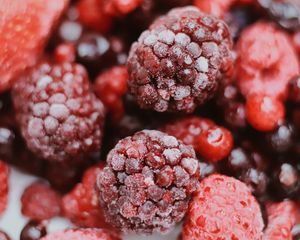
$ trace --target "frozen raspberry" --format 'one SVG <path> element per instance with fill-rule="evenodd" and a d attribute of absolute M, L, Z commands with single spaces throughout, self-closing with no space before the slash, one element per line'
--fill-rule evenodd
<path fill-rule="evenodd" d="M 183 240 L 208 239 L 261 239 L 264 225 L 260 208 L 258 204 L 245 184 L 233 178 L 221 175 L 211 175 L 203 180 L 190 206 L 183 232 Z"/>
<path fill-rule="evenodd" d="M 97 193 L 95 189 L 97 175 L 105 165 L 101 164 L 100 165 L 89 168 L 85 173 L 83 177 L 82 182 L 76 185 L 71 192 L 64 196 L 63 201 L 63 208 L 64 216 L 68 218 L 75 224 L 80 227 L 89 227 L 106 228 L 110 228 L 105 222 L 104 216 L 99 202 L 97 198 Z"/>
<path fill-rule="evenodd" d="M 106 220 L 114 226 L 124 232 L 132 232 L 151 233 L 155 231 L 160 232 L 165 232 L 171 229 L 174 225 L 182 220 L 187 210 L 192 193 L 198 188 L 199 168 L 199 164 L 192 147 L 187 146 L 173 137 L 161 132 L 153 130 L 144 130 L 137 133 L 120 141 L 108 155 L 107 160 L 107 165 L 98 176 L 98 182 L 97 186 L 99 193 L 100 201 L 105 213 Z"/>
<path fill-rule="evenodd" d="M 71 229 L 65 231 L 52 233 L 40 239 L 41 240 L 92 240 L 121 240 L 121 238 L 120 238 L 114 234 L 106 230 L 102 229 Z"/>
<path fill-rule="evenodd" d="M 0 240 L 11 240 L 9 236 L 4 232 L 0 230 Z"/>
<path fill-rule="evenodd" d="M 202 11 L 206 13 L 211 14 L 217 17 L 223 17 L 225 13 L 229 10 L 231 6 L 237 0 L 194 0 L 194 5 Z"/>
<path fill-rule="evenodd" d="M 265 9 L 269 16 L 277 23 L 282 27 L 288 30 L 298 30 L 300 27 L 300 2 L 297 0 L 258 0 L 259 5 L 264 9 Z"/>
<path fill-rule="evenodd" d="M 69 62 L 74 62 L 76 57 L 75 50 L 75 48 L 73 44 L 69 43 L 65 43 L 57 46 L 54 53 L 56 62 L 60 63 Z"/>
<path fill-rule="evenodd" d="M 224 22 L 204 13 L 200 12 L 197 8 L 193 7 L 176 8 L 167 14 L 157 19 L 146 31 L 142 33 L 138 41 L 132 45 L 128 60 L 129 80 L 129 90 L 136 99 L 141 108 L 149 109 L 153 109 L 159 112 L 169 111 L 178 112 L 192 112 L 197 106 L 206 102 L 215 95 L 218 85 L 223 77 L 231 72 L 232 64 L 232 57 L 230 49 L 232 45 L 231 37 L 227 26 Z"/>
<path fill-rule="evenodd" d="M 295 203 L 291 201 L 287 200 L 282 202 L 276 203 L 267 203 L 266 210 L 267 208 L 268 220 L 268 224 L 263 237 L 263 240 L 268 240 L 272 239 L 277 240 L 290 240 L 292 239 L 292 235 L 291 231 L 296 221 L 296 217 L 297 207 Z"/>
<path fill-rule="evenodd" d="M 50 188 L 46 183 L 40 182 L 35 182 L 26 188 L 23 193 L 21 198 L 22 206 L 22 214 L 32 219 L 37 220 L 43 220 L 52 218 L 61 214 L 61 198 L 57 192 Z"/>
<path fill-rule="evenodd" d="M 96 95 L 104 104 L 111 116 L 114 121 L 119 121 L 124 114 L 123 97 L 127 91 L 128 74 L 127 70 L 125 66 L 115 66 L 105 71 L 98 76 L 94 85 L 94 91 Z"/>
<path fill-rule="evenodd" d="M 239 88 L 244 96 L 248 96 L 252 94 L 263 94 L 284 99 L 287 97 L 287 92 L 288 84 L 291 78 L 299 74 L 299 67 L 298 60 L 290 40 L 286 34 L 269 23 L 262 22 L 258 22 L 246 29 L 242 34 L 237 45 L 237 53 L 238 57 L 237 62 L 237 71 Z M 286 66 L 283 69 L 282 66 Z"/>
<path fill-rule="evenodd" d="M 6 208 L 7 203 L 8 199 L 8 183 L 9 171 L 8 166 L 4 162 L 0 160 L 0 197 L 0 215 L 3 213 Z"/>
<path fill-rule="evenodd" d="M 246 104 L 246 117 L 250 125 L 254 128 L 259 131 L 270 131 L 275 130 L 278 125 L 283 122 L 285 114 L 285 108 L 282 102 L 272 97 L 265 96 L 261 95 L 252 95 L 248 97 Z"/>
<path fill-rule="evenodd" d="M 19 79 L 14 86 L 13 93 L 13 97 L 17 119 L 20 125 L 22 133 L 30 150 L 42 157 L 51 161 L 63 161 L 68 160 L 72 161 L 81 160 L 89 156 L 99 150 L 101 142 L 103 120 L 104 116 L 104 109 L 103 105 L 90 90 L 88 78 L 86 71 L 82 66 L 70 63 L 56 64 L 42 62 L 30 70 Z"/>
<path fill-rule="evenodd" d="M 20 236 L 20 240 L 39 240 L 47 235 L 47 232 L 46 227 L 44 222 L 32 221 L 31 221 L 26 224 L 21 232 Z M 57 240 L 59 240 L 58 238 Z"/>
<path fill-rule="evenodd" d="M 37 1 L 35 0 L 2 0 L 0 4 L 1 19 L 0 20 L 0 30 L 1 34 L 0 41 L 0 93 L 12 86 L 13 80 L 27 67 L 35 64 L 44 47 L 53 27 L 59 18 L 69 1 L 65 0 Z"/>
<path fill-rule="evenodd" d="M 104 11 L 103 2 L 103 0 L 79 0 L 76 5 L 79 15 L 79 19 L 82 24 L 90 29 L 98 31 L 104 33 L 109 31 L 111 27 L 112 23 L 112 19 L 110 15 Z"/>

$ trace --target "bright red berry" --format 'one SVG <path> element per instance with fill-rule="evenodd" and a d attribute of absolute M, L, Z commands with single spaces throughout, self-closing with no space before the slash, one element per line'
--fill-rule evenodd
<path fill-rule="evenodd" d="M 105 12 L 113 16 L 125 15 L 128 14 L 133 11 L 142 4 L 142 0 L 125 0 L 127 1 L 121 0 L 101 0 L 104 2 L 104 6 Z"/>
<path fill-rule="evenodd" d="M 23 193 L 21 198 L 22 206 L 22 214 L 31 219 L 37 220 L 39 221 L 52 218 L 61 214 L 61 198 L 59 194 L 53 190 L 50 186 L 45 183 L 41 182 L 35 182 L 26 188 Z"/>
<path fill-rule="evenodd" d="M 262 215 L 259 205 L 251 193 L 250 189 L 243 183 L 233 178 L 216 174 L 203 179 L 191 203 L 182 234 L 183 240 L 196 240 L 221 239 L 243 240 L 250 239 L 261 239 L 263 227 L 264 227 Z"/>
<path fill-rule="evenodd" d="M 275 129 L 284 119 L 285 113 L 285 108 L 282 102 L 273 97 L 266 96 L 262 95 L 252 95 L 247 98 L 246 107 L 246 116 L 247 120 L 251 126 L 257 130 L 262 131 L 271 131 Z"/>
<path fill-rule="evenodd" d="M 8 184 L 9 170 L 7 164 L 0 160 L 0 197 L 0 215 L 3 213 L 6 208 L 7 203 L 8 199 L 8 188 L 9 190 Z"/>
<path fill-rule="evenodd" d="M 211 14 L 217 17 L 223 17 L 225 13 L 229 10 L 231 6 L 236 0 L 194 0 L 194 1 L 193 5 L 200 9 L 202 11 L 206 13 Z"/>

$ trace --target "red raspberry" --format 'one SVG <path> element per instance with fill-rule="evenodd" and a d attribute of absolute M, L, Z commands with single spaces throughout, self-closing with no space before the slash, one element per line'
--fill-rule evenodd
<path fill-rule="evenodd" d="M 184 7 L 171 10 L 168 14 L 159 18 L 145 31 L 141 35 L 138 41 L 132 45 L 128 60 L 129 84 L 129 89 L 131 93 L 136 99 L 141 108 L 150 109 L 160 112 L 170 111 L 177 112 L 193 112 L 197 105 L 203 104 L 215 95 L 217 88 L 223 77 L 231 72 L 232 64 L 232 55 L 230 50 L 232 46 L 232 40 L 227 25 L 222 21 L 211 16 L 201 12 L 196 7 Z"/>
<path fill-rule="evenodd" d="M 231 6 L 237 0 L 194 0 L 194 6 L 198 7 L 200 10 L 206 13 L 211 14 L 217 17 L 223 17 L 225 13 L 229 10 Z"/>
<path fill-rule="evenodd" d="M 104 108 L 102 104 L 91 91 L 87 74 L 84 68 L 80 65 L 68 63 L 58 64 L 47 63 L 43 62 L 31 69 L 16 82 L 13 91 L 13 98 L 17 119 L 21 128 L 22 134 L 30 150 L 43 158 L 52 161 L 63 161 L 68 160 L 72 161 L 81 160 L 88 157 L 95 152 L 99 150 L 101 143 L 102 129 L 104 114 Z"/>
<path fill-rule="evenodd" d="M 4 162 L 0 160 L 0 197 L 0 215 L 3 213 L 6 208 L 7 203 L 8 199 L 8 185 L 9 171 L 8 166 Z"/>
<path fill-rule="evenodd" d="M 248 97 L 246 104 L 246 117 L 251 126 L 260 131 L 270 131 L 275 130 L 278 125 L 283 122 L 285 114 L 285 108 L 282 102 L 272 97 L 265 96 L 261 95 L 252 95 Z"/>
<path fill-rule="evenodd" d="M 99 201 L 97 199 L 97 193 L 95 189 L 96 179 L 100 171 L 104 168 L 104 164 L 99 164 L 99 165 L 89 168 L 84 174 L 82 181 L 82 183 L 78 183 L 71 192 L 64 196 L 62 205 L 64 214 L 69 219 L 78 226 L 83 227 L 109 228 L 109 225 L 105 223 L 104 215 L 101 208 Z"/>
<path fill-rule="evenodd" d="M 218 161 L 226 157 L 230 152 L 233 146 L 233 138 L 231 133 L 226 129 L 222 127 L 218 127 L 214 122 L 208 119 L 192 116 L 194 117 L 188 117 L 177 120 L 171 123 L 166 124 L 162 129 L 167 133 L 181 140 L 185 144 L 193 146 L 197 154 L 203 157 L 207 160 L 213 162 Z"/>
<path fill-rule="evenodd" d="M 165 232 L 171 229 L 174 225 L 182 220 L 187 210 L 192 193 L 197 189 L 199 178 L 199 164 L 192 147 L 187 146 L 173 137 L 161 132 L 153 130 L 144 130 L 122 140 L 112 149 L 107 158 L 107 165 L 98 176 L 97 185 L 99 193 L 100 201 L 105 213 L 106 220 L 114 226 L 124 232 L 134 231 L 144 233 L 161 232 Z"/>
<path fill-rule="evenodd" d="M 111 27 L 112 23 L 112 19 L 110 15 L 104 11 L 103 2 L 103 0 L 79 0 L 76 5 L 79 15 L 79 19 L 82 24 L 87 27 L 93 30 L 95 30 L 104 33 L 109 31 Z"/>
<path fill-rule="evenodd" d="M 216 174 L 208 177 L 203 180 L 191 204 L 186 220 L 183 231 L 183 240 L 210 239 L 230 239 L 234 240 L 255 239 L 261 239 L 262 235 L 262 231 L 264 226 L 262 216 L 259 205 L 245 184 L 233 178 Z"/>
<path fill-rule="evenodd" d="M 71 43 L 62 43 L 55 48 L 55 52 L 54 53 L 56 62 L 60 63 L 69 62 L 75 62 L 76 55 L 75 50 L 75 46 Z"/>
<path fill-rule="evenodd" d="M 65 0 L 37 1 L 35 0 L 1 0 L 0 7 L 1 18 L 0 21 L 0 30 L 1 34 L 0 41 L 0 92 L 6 90 L 11 86 L 14 79 L 26 68 L 34 64 L 41 53 L 48 39 L 54 24 L 55 24 L 69 1 Z"/>
<path fill-rule="evenodd" d="M 268 220 L 268 225 L 265 231 L 263 238 L 265 240 L 292 240 L 292 235 L 291 231 L 296 222 L 297 208 L 296 204 L 292 201 L 286 200 L 286 201 L 278 203 L 267 203 L 266 208 L 267 208 Z"/>
<path fill-rule="evenodd" d="M 104 104 L 108 111 L 111 115 L 112 119 L 116 122 L 120 120 L 124 114 L 123 97 L 127 91 L 128 74 L 127 70 L 125 66 L 115 66 L 105 71 L 98 76 L 94 85 L 94 91 L 97 96 Z"/>
<path fill-rule="evenodd" d="M 113 16 L 124 15 L 126 15 L 132 12 L 142 4 L 142 0 L 125 0 L 127 1 L 121 0 L 101 0 L 104 2 L 104 6 L 105 12 Z"/>
<path fill-rule="evenodd" d="M 121 238 L 120 238 L 114 234 L 106 230 L 102 229 L 69 229 L 69 230 L 58 232 L 53 233 L 49 234 L 45 237 L 44 237 L 39 240 L 121 240 Z"/>
<path fill-rule="evenodd" d="M 244 96 L 248 96 L 252 94 L 262 94 L 285 99 L 287 96 L 287 88 L 289 80 L 299 73 L 299 66 L 297 57 L 288 36 L 283 32 L 275 27 L 271 24 L 263 22 L 258 22 L 245 30 L 242 34 L 237 45 L 237 52 L 238 56 L 237 63 L 237 71 L 239 88 Z"/>
<path fill-rule="evenodd" d="M 50 186 L 42 182 L 35 182 L 26 188 L 23 193 L 21 198 L 22 206 L 22 214 L 32 219 L 40 221 L 46 219 L 50 219 L 56 216 L 59 216 L 61 212 L 61 198 L 59 194 L 49 187 Z"/>

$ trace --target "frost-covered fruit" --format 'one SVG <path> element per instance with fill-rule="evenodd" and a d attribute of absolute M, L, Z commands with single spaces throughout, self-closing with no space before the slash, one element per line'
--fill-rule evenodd
<path fill-rule="evenodd" d="M 47 230 L 46 227 L 45 222 L 41 222 L 33 220 L 34 221 L 29 221 L 24 227 L 21 232 L 20 236 L 20 240 L 39 240 L 47 234 Z"/>
<path fill-rule="evenodd" d="M 152 130 L 144 130 L 122 140 L 112 149 L 107 158 L 107 165 L 98 176 L 97 187 L 101 204 L 105 214 L 106 220 L 114 226 L 124 232 L 152 233 L 153 232 L 166 232 L 174 227 L 176 223 L 180 222 L 186 214 L 191 196 L 198 186 L 199 180 L 199 162 L 195 157 L 195 153 L 192 147 L 185 145 L 174 137 L 158 131 Z"/>
<path fill-rule="evenodd" d="M 63 197 L 62 205 L 63 211 L 64 216 L 69 219 L 75 224 L 80 227 L 86 227 L 109 228 L 109 225 L 105 223 L 104 215 L 102 209 L 98 200 L 97 199 L 97 193 L 95 188 L 97 176 L 103 168 L 105 164 L 100 164 L 86 170 L 82 179 L 82 182 L 77 184 L 70 192 Z"/>
<path fill-rule="evenodd" d="M 127 63 L 129 74 L 129 90 L 134 97 L 141 108 L 150 109 L 160 112 L 170 111 L 175 112 L 193 112 L 196 107 L 205 103 L 214 96 L 219 85 L 223 78 L 230 74 L 232 69 L 232 56 L 231 52 L 232 40 L 227 26 L 223 21 L 201 12 L 196 7 L 184 7 L 171 10 L 168 14 L 159 18 L 145 31 L 141 35 L 137 42 L 132 45 Z"/>
<path fill-rule="evenodd" d="M 188 212 L 182 234 L 184 240 L 207 239 L 261 239 L 264 225 L 261 211 L 258 203 L 252 195 L 250 190 L 245 184 L 234 178 L 216 174 L 214 174 L 204 179 L 201 183 L 193 199 Z"/>
<path fill-rule="evenodd" d="M 0 160 L 0 197 L 0 215 L 3 213 L 6 208 L 8 199 L 8 193 L 9 187 L 8 185 L 9 171 L 8 167 L 6 163 Z"/>
<path fill-rule="evenodd" d="M 121 240 L 121 238 L 115 234 L 103 229 L 96 229 L 88 228 L 86 229 L 71 229 L 63 231 L 51 233 L 44 237 L 39 240 L 42 240 L 92 240 Z"/>
<path fill-rule="evenodd" d="M 35 182 L 28 186 L 24 191 L 21 198 L 22 208 L 21 207 L 22 214 L 31 219 L 37 220 L 39 221 L 49 219 L 60 215 L 61 211 L 61 198 L 59 194 L 52 189 L 47 183 L 41 182 Z"/>
<path fill-rule="evenodd" d="M 50 161 L 70 161 L 74 162 L 88 158 L 92 154 L 98 151 L 101 145 L 102 129 L 104 118 L 104 107 L 102 103 L 91 91 L 88 78 L 87 73 L 81 65 L 69 63 L 56 64 L 47 62 L 43 62 L 30 69 L 19 78 L 13 88 L 13 99 L 16 113 L 16 117 L 27 145 L 31 151 L 35 153 L 39 156 Z"/>

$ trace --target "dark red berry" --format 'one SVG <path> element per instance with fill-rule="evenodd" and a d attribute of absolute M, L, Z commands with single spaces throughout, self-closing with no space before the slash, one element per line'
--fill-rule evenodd
<path fill-rule="evenodd" d="M 47 232 L 45 224 L 42 222 L 35 221 L 31 221 L 27 223 L 23 229 L 20 236 L 20 240 L 39 240 L 43 237 L 46 236 Z"/>
<path fill-rule="evenodd" d="M 11 240 L 9 236 L 4 232 L 0 230 L 0 240 Z"/>
<path fill-rule="evenodd" d="M 141 108 L 150 109 L 160 112 L 170 111 L 177 112 L 193 112 L 197 105 L 200 105 L 206 102 L 215 95 L 218 85 L 223 77 L 229 73 L 232 67 L 232 58 L 230 50 L 232 45 L 232 41 L 226 24 L 220 20 L 201 12 L 197 8 L 191 7 L 185 7 L 172 10 L 166 15 L 156 20 L 146 31 L 142 33 L 138 41 L 132 45 L 128 60 L 129 80 L 129 90 L 136 99 Z"/>
<path fill-rule="evenodd" d="M 60 215 L 61 211 L 61 198 L 57 192 L 50 188 L 50 186 L 45 183 L 41 182 L 35 182 L 26 188 L 23 193 L 21 198 L 22 208 L 22 214 L 32 219 L 40 221 L 52 218 Z"/>
<path fill-rule="evenodd" d="M 152 233 L 153 231 L 164 232 L 169 230 L 177 223 L 181 221 L 187 210 L 189 201 L 193 192 L 197 189 L 199 181 L 199 164 L 192 147 L 184 145 L 182 142 L 173 137 L 161 132 L 153 130 L 144 130 L 124 139 L 120 141 L 108 155 L 107 160 L 107 165 L 98 176 L 98 182 L 97 186 L 102 207 L 103 207 L 107 221 L 120 230 L 126 232 L 130 231 L 148 233 Z"/>
<path fill-rule="evenodd" d="M 246 127 L 247 126 L 246 113 L 245 104 L 241 102 L 233 102 L 225 106 L 224 107 L 224 119 L 228 126 L 234 129 L 239 128 L 241 129 Z"/>
<path fill-rule="evenodd" d="M 91 91 L 87 74 L 84 68 L 80 65 L 68 63 L 56 64 L 42 62 L 20 77 L 14 86 L 13 93 L 13 98 L 18 122 L 21 128 L 22 134 L 30 150 L 42 157 L 50 161 L 74 161 L 84 159 L 99 150 L 101 143 L 103 120 L 104 122 L 104 108 L 102 104 Z"/>
<path fill-rule="evenodd" d="M 0 197 L 0 215 L 3 213 L 6 208 L 8 200 L 8 195 L 9 185 L 8 187 L 9 181 L 8 183 L 9 176 L 9 172 L 8 165 L 4 162 L 0 160 Z"/>
<path fill-rule="evenodd" d="M 227 162 L 227 166 L 232 173 L 236 173 L 239 174 L 244 171 L 250 168 L 252 164 L 250 160 L 247 152 L 242 148 L 241 148 L 237 147 L 239 148 L 234 148 L 229 155 L 226 164 Z"/>

